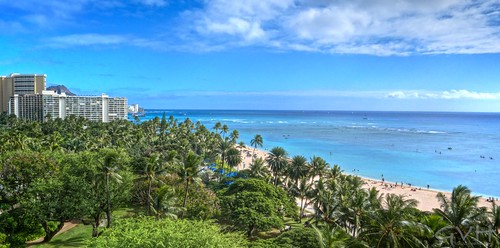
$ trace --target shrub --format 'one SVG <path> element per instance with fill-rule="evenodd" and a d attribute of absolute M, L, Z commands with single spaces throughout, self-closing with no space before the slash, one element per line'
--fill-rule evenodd
<path fill-rule="evenodd" d="M 121 219 L 116 221 L 113 227 L 99 238 L 91 241 L 88 247 L 118 247 L 122 248 L 133 247 L 212 247 L 246 247 L 246 240 L 241 234 L 235 233 L 223 233 L 218 226 L 210 222 L 202 221 L 161 219 L 157 221 L 152 218 L 144 217 L 139 218 Z"/>

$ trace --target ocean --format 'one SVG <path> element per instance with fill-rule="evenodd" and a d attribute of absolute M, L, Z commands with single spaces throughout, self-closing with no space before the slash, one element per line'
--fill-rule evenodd
<path fill-rule="evenodd" d="M 269 150 L 277 145 L 286 149 L 291 157 L 295 155 L 302 155 L 306 157 L 319 156 L 325 159 L 331 166 L 337 164 L 347 173 L 380 180 L 382 176 L 386 181 L 410 183 L 423 188 L 429 186 L 435 190 L 450 191 L 459 184 L 466 185 L 477 195 L 500 197 L 500 189 L 496 180 L 500 180 L 500 113 L 409 112 L 319 111 L 196 110 L 146 110 L 146 116 L 140 119 L 146 120 L 161 116 L 165 112 L 167 117 L 171 115 L 181 121 L 189 117 L 193 122 L 199 121 L 211 130 L 217 121 L 226 124 L 232 130 L 237 129 L 240 134 L 240 140 L 250 146 L 250 140 L 257 134 L 262 135 L 264 142 L 262 149 Z"/>

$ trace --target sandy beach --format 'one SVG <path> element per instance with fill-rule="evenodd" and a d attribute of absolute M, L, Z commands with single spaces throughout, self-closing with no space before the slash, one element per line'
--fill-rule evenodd
<path fill-rule="evenodd" d="M 400 182 L 396 187 L 394 182 L 384 182 L 367 178 L 361 177 L 365 183 L 363 188 L 369 188 L 376 187 L 382 195 L 390 193 L 404 196 L 418 201 L 418 208 L 423 211 L 431 211 L 435 208 L 439 208 L 440 204 L 436 196 L 440 191 L 425 188 L 421 186 L 413 186 L 411 187 L 405 184 L 402 188 Z M 246 147 L 241 150 L 242 156 L 242 163 L 236 168 L 239 170 L 248 169 L 252 161 L 252 157 L 254 150 L 250 147 Z M 477 206 L 490 208 L 492 203 L 487 201 L 487 198 L 481 197 Z M 267 158 L 268 151 L 256 149 L 254 154 L 258 157 Z M 451 194 L 450 192 L 442 192 L 449 198 Z M 496 205 L 500 205 L 500 201 L 496 201 Z"/>

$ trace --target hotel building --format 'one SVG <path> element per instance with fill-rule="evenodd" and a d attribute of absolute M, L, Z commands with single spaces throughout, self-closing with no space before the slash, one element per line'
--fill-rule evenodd
<path fill-rule="evenodd" d="M 9 105 L 9 114 L 13 114 L 20 118 L 24 119 L 42 121 L 49 120 L 46 118 L 54 119 L 59 118 L 63 119 L 71 115 L 80 116 L 92 121 L 107 122 L 122 119 L 127 119 L 127 99 L 122 97 L 110 97 L 105 94 L 98 96 L 67 96 L 65 93 L 59 94 L 53 91 L 44 91 L 40 94 L 31 94 L 19 95 L 15 94 L 10 100 Z"/>
<path fill-rule="evenodd" d="M 0 76 L 0 112 L 8 112 L 8 107 L 9 99 L 15 95 L 34 94 L 41 94 L 46 87 L 46 74 L 22 74 L 14 73 L 7 76 Z"/>
<path fill-rule="evenodd" d="M 68 96 L 64 93 L 58 94 L 52 91 L 46 91 L 46 74 L 24 74 L 14 73 L 7 76 L 0 76 L 0 113 L 4 113 L 13 114 L 22 119 L 37 121 L 46 121 L 48 117 L 52 119 L 59 118 L 65 119 L 68 116 L 73 115 L 80 116 L 93 121 L 108 122 L 121 119 L 127 119 L 127 99 L 122 97 L 110 97 L 105 94 L 98 96 Z"/>

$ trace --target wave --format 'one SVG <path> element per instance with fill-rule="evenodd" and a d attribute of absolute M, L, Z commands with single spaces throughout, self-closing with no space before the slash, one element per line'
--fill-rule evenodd
<path fill-rule="evenodd" d="M 148 114 L 161 114 L 166 113 L 166 114 L 170 113 L 174 113 L 174 111 L 170 111 L 156 110 L 146 110 L 144 111 Z"/>
<path fill-rule="evenodd" d="M 433 131 L 435 130 L 428 131 L 424 131 L 418 130 L 420 131 L 416 131 L 420 133 L 424 132 L 422 133 L 437 134 L 446 134 L 446 132 L 440 131 Z"/>
<path fill-rule="evenodd" d="M 349 125 L 351 126 L 347 126 L 344 128 L 353 129 L 362 129 L 378 131 L 383 131 L 396 132 L 403 133 L 424 134 L 447 134 L 447 132 L 434 130 L 422 130 L 411 128 L 410 129 L 406 128 L 389 128 L 379 127 L 374 125 L 370 126 L 356 125 Z"/>
<path fill-rule="evenodd" d="M 231 123 L 241 123 L 245 124 L 250 123 L 254 123 L 254 122 L 244 119 L 218 119 L 218 121 L 220 121 L 222 123 L 226 122 Z"/>

